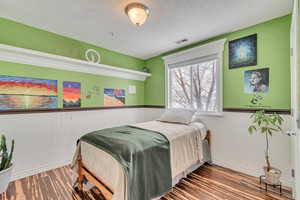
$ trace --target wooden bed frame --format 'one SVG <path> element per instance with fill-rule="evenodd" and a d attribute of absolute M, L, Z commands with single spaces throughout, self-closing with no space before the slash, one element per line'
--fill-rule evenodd
<path fill-rule="evenodd" d="M 80 157 L 78 161 L 78 177 L 76 187 L 78 187 L 79 191 L 82 191 L 84 182 L 88 182 L 95 185 L 100 192 L 101 192 L 105 199 L 106 200 L 111 200 L 113 196 L 114 192 L 114 190 L 105 184 L 104 181 L 102 181 L 100 177 L 98 177 L 88 170 L 88 168 L 83 164 L 80 154 L 79 158 Z M 209 146 L 211 146 L 211 131 L 209 130 L 207 130 L 207 134 L 205 138 L 208 142 Z"/>

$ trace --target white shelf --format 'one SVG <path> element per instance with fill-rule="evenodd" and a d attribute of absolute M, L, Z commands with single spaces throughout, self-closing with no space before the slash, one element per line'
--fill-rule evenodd
<path fill-rule="evenodd" d="M 26 49 L 16 47 L 2 44 L 0 44 L 0 60 L 5 61 L 16 63 L 34 65 L 40 67 L 44 67 L 57 69 L 71 71 L 93 74 L 101 75 L 105 76 L 122 78 L 126 79 L 144 81 L 146 78 L 151 76 L 151 74 L 117 67 L 102 64 L 98 64 L 72 58 L 50 54 L 42 52 Z"/>

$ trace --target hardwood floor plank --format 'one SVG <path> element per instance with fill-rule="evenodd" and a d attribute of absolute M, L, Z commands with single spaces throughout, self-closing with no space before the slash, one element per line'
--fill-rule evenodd
<path fill-rule="evenodd" d="M 257 178 L 219 166 L 214 166 L 204 165 L 192 173 L 186 178 L 181 180 L 170 193 L 161 198 L 161 200 L 292 200 L 291 190 L 287 187 L 283 187 L 283 193 L 281 196 L 278 190 L 270 187 L 268 192 L 265 192 L 264 187 L 259 184 L 259 180 Z M 6 193 L 0 194 L 0 200 L 104 200 L 104 199 L 100 192 L 95 187 L 88 191 L 80 192 L 73 189 L 71 179 L 71 170 L 68 165 L 61 168 L 53 170 L 15 181 L 10 184 Z"/>
<path fill-rule="evenodd" d="M 240 191 L 241 194 L 248 196 L 248 198 L 253 199 L 262 200 L 260 199 L 265 199 L 269 196 L 261 192 L 265 190 L 262 190 L 256 178 L 257 188 L 253 187 L 249 187 L 248 180 L 249 182 L 249 180 L 242 177 L 240 173 L 231 171 L 228 171 L 231 173 L 225 173 L 223 172 L 227 170 L 221 171 L 214 171 L 214 166 L 211 170 L 215 172 L 211 174 L 210 175 L 209 170 L 208 170 L 204 167 L 203 166 L 203 170 L 200 171 L 192 174 L 191 176 L 195 176 L 198 178 L 202 179 L 206 179 L 215 183 L 216 184 L 221 185 L 228 188 L 229 189 L 233 189 L 236 193 L 236 191 Z M 270 186 L 270 192 L 267 194 L 271 193 L 271 188 Z M 276 198 L 279 199 L 283 199 L 280 197 Z M 250 180 L 254 178 L 252 176 L 252 178 Z"/>

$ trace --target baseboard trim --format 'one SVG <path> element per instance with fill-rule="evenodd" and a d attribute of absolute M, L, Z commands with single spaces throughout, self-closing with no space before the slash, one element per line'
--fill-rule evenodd
<path fill-rule="evenodd" d="M 51 170 L 65 166 L 71 163 L 71 160 L 65 160 L 60 162 L 48 164 L 32 169 L 21 171 L 16 171 L 18 172 L 13 171 L 12 177 L 12 181 L 27 177 L 40 173 Z"/>
<path fill-rule="evenodd" d="M 258 177 L 261 175 L 262 175 L 263 171 L 257 168 L 257 169 L 250 168 L 245 166 L 237 166 L 232 164 L 232 163 L 216 159 L 213 159 L 213 164 L 214 164 L 227 168 L 240 172 L 253 176 Z M 286 177 L 282 176 L 281 179 L 283 185 L 288 187 L 292 187 L 294 183 L 293 179 L 291 178 Z"/>

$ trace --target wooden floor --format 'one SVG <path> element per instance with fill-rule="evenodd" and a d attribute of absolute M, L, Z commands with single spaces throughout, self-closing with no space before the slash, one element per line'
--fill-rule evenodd
<path fill-rule="evenodd" d="M 286 200 L 291 199 L 291 192 L 286 188 L 284 188 L 282 197 L 279 195 L 277 190 L 272 189 L 267 193 L 262 189 L 260 187 L 258 179 L 250 176 L 217 166 L 210 166 L 206 165 L 201 167 L 193 173 L 187 178 L 182 180 L 169 194 L 162 198 L 162 200 L 240 200 Z M 14 182 L 10 184 L 8 191 L 0 196 L 0 200 L 103 200 L 96 188 L 82 194 L 79 193 L 73 190 L 71 184 L 71 172 L 69 167 L 65 167 L 50 171 L 26 178 Z"/>

